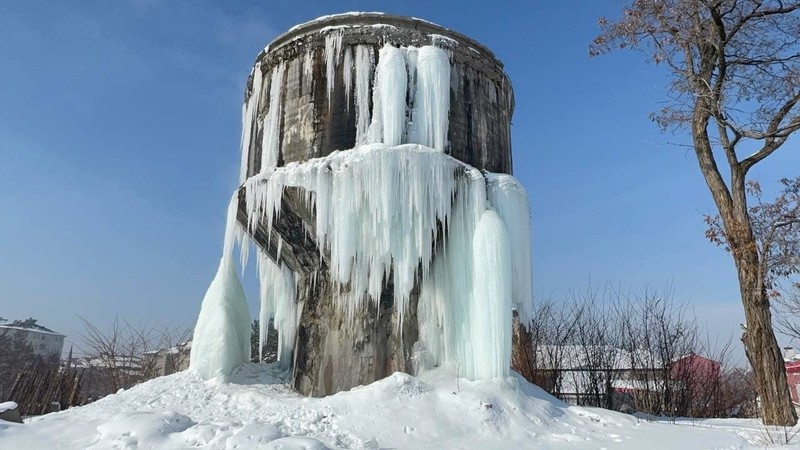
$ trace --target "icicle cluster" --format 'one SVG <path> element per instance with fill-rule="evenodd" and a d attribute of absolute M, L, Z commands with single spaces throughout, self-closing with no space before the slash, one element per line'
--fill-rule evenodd
<path fill-rule="evenodd" d="M 251 178 L 245 184 L 250 231 L 264 225 L 268 230 L 280 209 L 284 187 L 302 187 L 308 207 L 316 210 L 315 237 L 321 251 L 330 251 L 332 281 L 350 289 L 336 299 L 350 328 L 360 326 L 354 321 L 366 298 L 377 303 L 388 279 L 392 283 L 400 322 L 404 319 L 411 291 L 418 282 L 421 287 L 418 316 L 420 327 L 419 357 L 429 361 L 418 366 L 422 369 L 452 360 L 462 365 L 464 376 L 480 378 L 507 374 L 510 358 L 511 315 L 512 303 L 525 317 L 530 299 L 529 209 L 523 188 L 508 175 L 489 175 L 489 184 L 482 173 L 432 148 L 411 144 L 389 147 L 375 143 L 301 163 L 292 163 Z M 279 308 L 276 298 L 294 305 L 292 272 L 269 262 L 262 264 L 262 308 L 270 310 L 262 321 Z M 275 314 L 276 329 L 293 337 L 299 317 L 296 308 L 289 313 Z M 277 282 L 279 294 L 263 294 Z M 439 241 L 443 247 L 434 258 L 433 251 Z"/>
<path fill-rule="evenodd" d="M 243 105 L 242 122 L 240 184 L 246 181 L 251 148 L 254 140 L 258 135 L 258 131 L 262 131 L 261 147 L 261 170 L 264 171 L 277 165 L 279 155 L 280 129 L 282 110 L 281 98 L 286 67 L 285 63 L 278 64 L 271 71 L 266 80 L 261 69 L 261 64 L 257 62 L 251 74 L 252 82 L 248 99 Z M 313 60 L 308 59 L 305 63 L 306 70 L 311 70 Z M 310 77 L 310 72 L 304 75 Z M 263 109 L 264 113 L 260 114 Z"/>
<path fill-rule="evenodd" d="M 461 163 L 436 151 L 417 145 L 386 147 L 381 144 L 372 144 L 299 164 L 293 163 L 249 179 L 245 184 L 249 229 L 253 231 L 263 224 L 270 230 L 275 216 L 279 212 L 284 186 L 302 187 L 307 196 L 306 202 L 316 210 L 316 241 L 322 249 L 329 249 L 331 257 L 331 274 L 335 282 L 350 285 L 350 294 L 341 299 L 351 320 L 365 295 L 377 302 L 386 280 L 391 274 L 395 299 L 400 306 L 405 305 L 415 281 L 417 266 L 428 267 L 433 255 L 433 246 L 439 232 L 438 224 L 446 224 L 456 187 L 455 174 Z"/>

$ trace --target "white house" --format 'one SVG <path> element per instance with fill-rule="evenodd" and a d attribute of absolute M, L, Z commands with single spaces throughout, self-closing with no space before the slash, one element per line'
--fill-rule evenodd
<path fill-rule="evenodd" d="M 26 341 L 31 347 L 35 355 L 47 359 L 60 359 L 63 349 L 65 335 L 53 331 L 36 323 L 36 319 L 29 318 L 25 320 L 6 321 L 0 322 L 0 335 L 5 335 L 10 337 L 21 334 L 25 337 Z"/>

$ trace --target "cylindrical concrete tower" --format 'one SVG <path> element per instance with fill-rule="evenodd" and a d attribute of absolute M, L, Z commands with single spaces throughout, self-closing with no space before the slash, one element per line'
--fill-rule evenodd
<path fill-rule="evenodd" d="M 324 17 L 295 27 L 277 38 L 257 57 L 253 75 L 249 79 L 245 101 L 258 94 L 259 100 L 253 118 L 247 174 L 252 176 L 261 169 L 262 132 L 257 122 L 266 113 L 272 94 L 280 95 L 281 110 L 277 136 L 279 151 L 277 165 L 324 156 L 334 151 L 353 148 L 356 144 L 358 120 L 356 60 L 365 56 L 373 63 L 377 62 L 379 49 L 386 44 L 401 47 L 433 45 L 449 51 L 451 65 L 448 143 L 446 153 L 476 168 L 498 173 L 512 173 L 510 125 L 514 102 L 511 84 L 500 62 L 489 49 L 464 35 L 420 19 L 374 13 L 352 13 Z M 373 79 L 371 74 L 364 74 L 365 86 L 371 96 Z M 259 93 L 252 92 L 256 75 L 262 80 Z M 273 89 L 272 82 L 280 84 L 280 89 Z"/>
<path fill-rule="evenodd" d="M 404 118 L 391 117 L 399 126 L 383 125 L 383 139 L 393 139 L 396 144 L 408 142 L 423 143 L 481 171 L 512 174 L 510 123 L 514 103 L 511 85 L 502 65 L 491 51 L 466 36 L 420 19 L 373 13 L 351 13 L 324 17 L 295 27 L 278 37 L 258 56 L 245 93 L 242 181 L 271 168 L 304 161 L 374 142 L 374 122 L 379 113 L 387 124 L 387 111 L 406 111 Z M 413 350 L 420 334 L 417 318 L 418 284 L 411 292 L 405 317 L 400 321 L 389 275 L 378 303 L 368 303 L 358 313 L 358 330 L 347 326 L 334 302 L 344 285 L 331 283 L 329 250 L 313 239 L 316 210 L 302 189 L 290 186 L 283 190 L 280 208 L 268 228 L 263 224 L 248 231 L 255 243 L 275 261 L 292 269 L 297 286 L 296 302 L 299 308 L 292 365 L 294 387 L 308 395 L 326 395 L 380 379 L 395 371 L 414 372 Z M 438 93 L 435 79 L 423 78 L 415 64 L 436 64 L 422 59 L 446 54 L 444 65 L 449 63 L 449 98 L 444 98 L 443 120 L 435 129 L 424 129 L 410 117 L 429 98 L 415 93 L 426 88 L 430 98 Z M 402 72 L 383 70 L 394 78 L 377 79 L 376 70 L 382 64 L 389 64 L 382 55 L 387 45 L 403 50 Z M 400 79 L 406 91 L 404 108 L 378 111 L 385 91 L 397 88 Z M 240 188 L 239 222 L 245 226 L 252 224 L 246 208 L 246 186 Z M 442 244 L 438 241 L 433 243 L 434 258 Z M 436 114 L 436 108 L 427 105 L 427 114 Z M 429 48 L 444 50 L 433 55 Z"/>

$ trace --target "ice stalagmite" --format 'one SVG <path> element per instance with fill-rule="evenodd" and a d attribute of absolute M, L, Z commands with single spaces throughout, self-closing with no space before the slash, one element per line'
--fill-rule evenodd
<path fill-rule="evenodd" d="M 224 251 L 216 274 L 203 300 L 200 313 L 194 331 L 190 359 L 190 367 L 198 372 L 205 380 L 219 375 L 229 376 L 235 368 L 250 360 L 250 314 L 244 292 L 235 268 L 235 263 L 232 257 L 232 247 L 237 235 L 240 231 L 236 222 L 236 204 L 237 196 L 234 196 L 229 207 Z"/>

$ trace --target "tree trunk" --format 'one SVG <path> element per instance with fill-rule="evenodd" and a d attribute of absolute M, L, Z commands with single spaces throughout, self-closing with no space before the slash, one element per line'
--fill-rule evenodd
<path fill-rule="evenodd" d="M 756 388 L 760 398 L 763 423 L 767 425 L 795 426 L 797 415 L 790 398 L 783 359 L 773 331 L 769 300 L 766 292 L 765 281 L 766 273 L 760 269 L 760 257 L 748 214 L 745 181 L 746 172 L 735 159 L 730 159 L 731 181 L 730 191 L 723 179 L 716 163 L 707 129 L 712 108 L 707 98 L 700 98 L 695 106 L 692 127 L 693 144 L 700 168 L 720 214 L 726 236 L 737 270 L 741 298 L 745 311 L 746 329 L 742 337 L 746 354 L 754 373 Z"/>
<path fill-rule="evenodd" d="M 791 400 L 786 377 L 784 362 L 773 329 L 769 300 L 758 270 L 758 256 L 754 242 L 750 245 L 746 245 L 743 251 L 734 254 L 738 271 L 741 296 L 744 308 L 747 327 L 742 336 L 746 354 L 754 373 L 757 389 L 760 397 L 763 422 L 766 425 L 794 426 L 797 421 L 797 415 Z"/>

